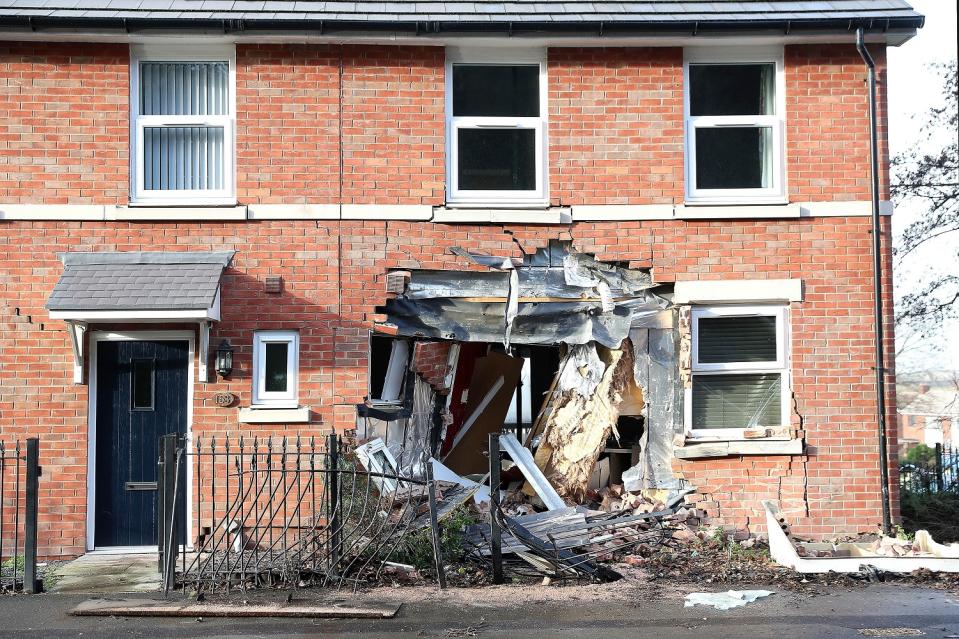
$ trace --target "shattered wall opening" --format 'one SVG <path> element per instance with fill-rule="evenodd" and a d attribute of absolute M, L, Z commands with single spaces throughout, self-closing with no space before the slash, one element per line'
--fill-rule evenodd
<path fill-rule="evenodd" d="M 373 329 L 396 339 L 412 339 L 418 344 L 444 341 L 456 344 L 450 356 L 448 382 L 432 405 L 443 415 L 434 426 L 435 441 L 430 453 L 456 473 L 480 479 L 488 466 L 486 439 L 490 432 L 510 433 L 534 454 L 535 464 L 565 500 L 578 504 L 613 483 L 626 483 L 628 490 L 678 491 L 684 487 L 671 471 L 672 447 L 675 434 L 682 431 L 675 332 L 673 310 L 665 296 L 670 290 L 654 283 L 649 271 L 599 261 L 594 256 L 575 251 L 570 241 L 552 240 L 548 245 L 518 259 L 452 251 L 472 263 L 471 270 L 414 269 L 404 273 L 404 285 L 391 289 L 397 294 L 377 310 L 387 317 Z M 422 378 L 413 365 L 407 374 Z M 537 499 L 528 482 L 525 492 Z M 359 411 L 369 418 L 370 405 Z M 506 480 L 524 478 L 506 473 Z"/>

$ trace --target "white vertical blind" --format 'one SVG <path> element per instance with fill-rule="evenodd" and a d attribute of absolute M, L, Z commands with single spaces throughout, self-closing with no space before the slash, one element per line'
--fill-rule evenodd
<path fill-rule="evenodd" d="M 142 188 L 147 191 L 220 191 L 227 188 L 225 172 L 225 157 L 228 134 L 222 118 L 230 115 L 229 62 L 144 62 L 140 64 L 139 113 L 142 117 L 143 145 L 141 150 L 143 166 Z M 165 122 L 163 116 L 171 116 Z"/>

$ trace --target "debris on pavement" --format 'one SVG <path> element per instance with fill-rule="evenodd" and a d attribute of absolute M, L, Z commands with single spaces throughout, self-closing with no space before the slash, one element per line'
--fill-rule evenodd
<path fill-rule="evenodd" d="M 698 592 L 690 593 L 685 597 L 684 607 L 692 607 L 698 605 L 710 606 L 721 611 L 744 606 L 757 600 L 774 594 L 774 592 L 766 590 L 748 590 L 742 591 L 731 590 L 724 592 Z"/>

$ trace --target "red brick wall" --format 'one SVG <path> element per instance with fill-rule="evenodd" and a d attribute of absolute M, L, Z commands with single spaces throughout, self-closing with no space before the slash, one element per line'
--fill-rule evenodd
<path fill-rule="evenodd" d="M 678 48 L 634 49 L 570 49 L 550 49 L 548 63 L 549 101 L 549 146 L 551 173 L 550 195 L 553 204 L 640 204 L 681 202 L 683 198 L 683 50 Z"/>
<path fill-rule="evenodd" d="M 371 204 L 442 204 L 444 199 L 444 51 L 438 47 L 399 47 L 245 44 L 237 46 L 237 193 L 240 203 L 336 203 L 339 199 L 339 145 L 341 97 L 343 145 L 343 202 Z M 556 205 L 681 203 L 683 196 L 682 50 L 677 48 L 581 49 L 550 49 L 548 59 L 551 201 Z M 126 203 L 128 195 L 128 48 L 124 45 L 48 44 L 1 44 L 0 53 L 0 113 L 0 203 Z M 787 181 L 790 198 L 797 201 L 869 199 L 868 119 L 864 68 L 853 45 L 798 45 L 785 48 Z M 880 138 L 883 160 L 887 159 L 884 51 L 874 46 L 880 72 Z M 341 57 L 343 93 L 339 94 Z"/>
<path fill-rule="evenodd" d="M 338 52 L 334 48 L 311 45 L 245 45 L 237 48 L 237 193 L 239 202 L 284 203 L 336 203 L 339 194 L 338 163 Z"/>
<path fill-rule="evenodd" d="M 232 378 L 195 386 L 194 427 L 198 434 L 277 431 L 237 424 L 236 408 L 217 408 L 212 399 L 215 391 L 230 390 L 249 404 L 252 331 L 260 327 L 301 330 L 301 402 L 313 409 L 314 424 L 284 431 L 317 433 L 351 427 L 366 387 L 367 332 L 376 306 L 385 300 L 385 273 L 392 268 L 473 268 L 448 252 L 454 245 L 479 252 L 519 256 L 517 241 L 529 252 L 552 238 L 573 239 L 576 249 L 654 269 L 656 280 L 737 278 L 803 278 L 807 300 L 792 309 L 796 418 L 810 445 L 809 456 L 736 458 L 683 464 L 679 469 L 702 490 L 704 507 L 727 524 L 760 532 L 759 499 L 780 499 L 796 533 L 825 536 L 871 528 L 880 520 L 871 343 L 872 319 L 870 240 L 867 217 L 806 219 L 581 223 L 571 226 L 491 226 L 371 221 L 192 223 L 0 222 L 0 432 L 4 438 L 39 433 L 44 457 L 43 499 L 53 505 L 42 521 L 44 553 L 54 556 L 83 552 L 86 493 L 87 387 L 72 385 L 70 344 L 62 323 L 50 321 L 42 307 L 61 270 L 56 254 L 65 250 L 238 250 L 223 283 L 223 317 L 210 342 L 229 338 L 238 351 Z M 0 203 L 124 203 L 127 189 L 127 48 L 109 45 L 4 45 L 0 50 L 0 149 Z M 676 201 L 682 195 L 681 116 L 665 107 L 678 101 L 678 50 L 550 51 L 552 192 L 554 203 L 648 203 Z M 245 44 L 238 48 L 238 192 L 242 203 L 335 203 L 339 187 L 337 148 L 339 48 Z M 443 183 L 442 51 L 437 49 L 344 47 L 344 202 L 441 204 Z M 866 199 L 861 174 L 868 162 L 861 139 L 837 165 L 823 149 L 848 133 L 834 130 L 839 107 L 861 136 L 865 96 L 848 77 L 827 88 L 812 69 L 826 59 L 843 59 L 839 75 L 856 75 L 852 48 L 787 48 L 787 82 L 805 72 L 811 100 L 796 99 L 789 112 L 807 112 L 803 125 L 790 123 L 790 188 L 797 199 Z M 798 138 L 803 126 L 819 126 L 812 117 L 821 95 L 848 88 L 851 94 L 824 111 L 828 141 Z M 280 295 L 265 295 L 262 282 L 267 275 L 281 275 L 285 287 Z M 73 118 L 93 124 L 75 140 Z M 607 93 L 619 118 L 600 114 Z M 602 91 L 591 91 L 581 77 L 588 72 Z M 577 76 L 575 57 L 585 55 L 585 70 Z M 802 174 L 814 163 L 825 178 Z M 895 404 L 890 378 L 890 425 Z M 24 155 L 35 143 L 43 153 Z M 885 291 L 892 291 L 887 262 Z M 281 100 L 292 89 L 295 100 Z"/>
<path fill-rule="evenodd" d="M 129 46 L 102 44 L 0 43 L 0 203 L 22 203 L 75 204 L 117 204 L 126 202 L 129 189 L 128 165 L 129 113 Z"/>
<path fill-rule="evenodd" d="M 871 186 L 870 175 L 868 93 L 867 71 L 855 47 L 851 45 L 816 45 L 786 46 L 785 52 L 786 96 L 786 140 L 789 195 L 796 200 L 824 201 L 841 200 L 869 200 Z M 888 163 L 888 114 L 886 109 L 887 93 L 885 52 L 882 48 L 870 46 L 877 63 L 878 89 L 878 122 L 881 166 Z M 888 181 L 882 173 L 881 187 L 884 198 L 888 198 Z"/>
<path fill-rule="evenodd" d="M 449 368 L 450 342 L 419 342 L 416 346 L 413 362 L 413 368 L 428 383 L 437 391 L 446 391 L 444 382 Z"/>

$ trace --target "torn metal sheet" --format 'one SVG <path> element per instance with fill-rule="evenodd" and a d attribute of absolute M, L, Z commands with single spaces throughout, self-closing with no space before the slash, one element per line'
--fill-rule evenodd
<path fill-rule="evenodd" d="M 604 313 L 601 302 L 518 303 L 516 315 L 511 324 L 510 341 L 515 344 L 550 345 L 561 343 L 582 344 L 595 341 L 609 348 L 617 348 L 626 337 L 635 319 L 647 316 L 657 316 L 665 304 L 665 300 L 645 291 L 640 297 L 616 304 L 612 312 Z M 504 335 L 504 320 L 507 310 L 505 303 L 470 302 L 451 298 L 415 300 L 399 297 L 388 301 L 380 311 L 388 315 L 387 323 L 396 329 L 396 335 L 470 342 L 502 342 Z"/>
<path fill-rule="evenodd" d="M 572 391 L 584 398 L 590 397 L 595 391 L 601 381 L 606 369 L 606 365 L 600 358 L 596 350 L 595 344 L 573 345 L 562 363 L 556 390 L 561 392 Z"/>
<path fill-rule="evenodd" d="M 640 442 L 641 454 L 637 464 L 623 473 L 623 479 L 626 490 L 639 491 L 646 489 L 680 489 L 683 483 L 674 476 L 672 468 L 675 414 L 679 409 L 675 402 L 675 390 L 677 366 L 674 332 L 670 329 L 634 329 L 629 333 L 634 350 L 634 379 L 639 386 L 644 389 L 646 426 Z"/>

